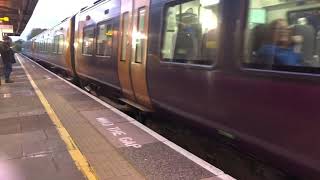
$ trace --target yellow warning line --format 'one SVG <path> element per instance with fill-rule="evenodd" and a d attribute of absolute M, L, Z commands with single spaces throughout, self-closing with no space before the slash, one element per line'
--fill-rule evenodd
<path fill-rule="evenodd" d="M 97 180 L 97 178 L 95 174 L 93 169 L 90 166 L 87 160 L 76 145 L 68 132 L 64 127 L 60 120 L 50 105 L 48 101 L 35 83 L 20 59 L 20 56 L 17 56 L 19 61 L 27 76 L 38 97 L 43 105 L 49 116 L 55 125 L 58 132 L 60 136 L 65 143 L 67 147 L 68 151 L 71 156 L 77 167 L 83 174 L 88 180 Z"/>

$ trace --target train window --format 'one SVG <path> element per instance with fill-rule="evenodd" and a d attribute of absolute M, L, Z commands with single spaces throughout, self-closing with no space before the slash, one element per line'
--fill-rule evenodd
<path fill-rule="evenodd" d="M 51 48 L 51 44 L 49 39 L 46 40 L 47 46 L 47 52 L 50 52 Z"/>
<path fill-rule="evenodd" d="M 51 38 L 51 45 L 50 52 L 53 53 L 54 53 L 55 43 L 55 41 L 54 36 L 52 40 Z"/>
<path fill-rule="evenodd" d="M 55 36 L 54 39 L 53 53 L 57 53 L 58 52 L 59 44 L 59 36 Z"/>
<path fill-rule="evenodd" d="M 219 0 L 193 0 L 191 1 L 175 2 L 175 4 L 170 4 L 166 11 L 164 20 L 165 20 L 164 32 L 162 48 L 162 60 L 172 62 L 194 64 L 211 65 L 215 62 L 217 55 L 219 26 Z"/>
<path fill-rule="evenodd" d="M 104 56 L 111 56 L 112 54 L 112 48 L 113 30 L 111 21 L 106 21 L 108 22 L 104 22 L 98 25 L 97 40 L 97 55 Z"/>
<path fill-rule="evenodd" d="M 92 55 L 93 53 L 94 34 L 94 27 L 92 26 L 88 26 L 90 27 L 84 27 L 83 32 L 83 40 L 82 49 L 82 53 L 86 55 Z"/>
<path fill-rule="evenodd" d="M 124 12 L 122 19 L 123 17 L 122 24 L 123 22 L 122 27 L 122 33 L 121 50 L 121 56 L 120 60 L 123 61 L 127 60 L 126 59 L 127 49 L 126 50 L 127 46 L 127 42 L 129 37 L 129 14 L 127 11 L 125 14 Z"/>
<path fill-rule="evenodd" d="M 264 69 L 284 71 L 315 73 L 320 73 L 320 61 L 319 57 L 320 53 L 320 1 L 304 1 L 298 2 L 295 0 L 288 0 L 284 2 L 277 1 L 257 0 L 251 0 L 249 12 L 244 51 L 245 58 L 243 63 L 245 67 L 259 69 Z"/>
<path fill-rule="evenodd" d="M 42 51 L 46 52 L 47 50 L 47 44 L 46 40 L 43 41 L 44 45 L 44 50 Z"/>
<path fill-rule="evenodd" d="M 64 47 L 64 35 L 59 35 L 58 38 L 59 38 L 58 45 L 58 54 L 62 54 Z"/>
<path fill-rule="evenodd" d="M 50 44 L 49 39 L 46 39 L 46 52 L 49 52 Z"/>
<path fill-rule="evenodd" d="M 44 41 L 42 39 L 41 44 L 41 52 L 44 52 Z"/>
<path fill-rule="evenodd" d="M 135 46 L 135 62 L 137 63 L 141 63 L 146 60 L 145 59 L 146 42 L 145 25 L 146 11 L 144 7 L 138 10 L 138 15 L 137 28 L 137 32 L 133 34 L 133 38 L 136 40 L 132 42 L 136 43 L 132 46 Z"/>

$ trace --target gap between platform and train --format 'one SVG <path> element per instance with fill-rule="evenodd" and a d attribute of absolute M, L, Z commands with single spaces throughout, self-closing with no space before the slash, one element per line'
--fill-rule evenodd
<path fill-rule="evenodd" d="M 41 102 L 50 118 L 55 125 L 58 132 L 62 140 L 63 140 L 67 147 L 68 153 L 69 153 L 78 169 L 82 172 L 86 179 L 91 180 L 97 180 L 97 176 L 96 176 L 94 171 L 90 166 L 86 158 L 81 152 L 66 129 L 64 127 L 61 121 L 56 114 L 45 97 L 32 78 L 28 71 L 23 64 L 23 61 L 19 58 L 22 58 L 20 56 L 16 56 L 24 71 L 34 90 Z"/>
<path fill-rule="evenodd" d="M 50 71 L 31 59 L 21 54 L 18 54 L 29 60 L 36 65 L 54 76 L 63 81 L 74 88 L 91 98 L 105 107 L 109 109 L 115 113 L 123 117 L 131 123 L 144 131 L 155 138 L 169 147 L 187 158 L 213 174 L 218 177 L 222 180 L 234 180 L 236 179 L 226 174 L 221 170 L 193 154 L 172 142 L 167 139 L 144 125 L 136 121 L 136 120 L 115 108 L 98 98 L 80 88 L 68 81 Z"/>

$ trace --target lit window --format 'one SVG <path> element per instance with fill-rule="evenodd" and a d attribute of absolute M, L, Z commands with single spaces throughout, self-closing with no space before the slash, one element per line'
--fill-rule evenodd
<path fill-rule="evenodd" d="M 122 19 L 123 17 L 122 24 L 123 22 L 122 27 L 122 33 L 121 50 L 121 56 L 120 60 L 123 61 L 127 60 L 126 59 L 127 53 L 127 42 L 129 38 L 129 13 L 127 12 L 128 13 L 124 13 Z"/>
<path fill-rule="evenodd" d="M 58 54 L 62 54 L 64 49 L 64 35 L 59 35 L 58 38 L 59 38 L 58 45 Z"/>
<path fill-rule="evenodd" d="M 93 50 L 94 34 L 94 27 L 90 26 L 91 27 L 85 27 L 83 30 L 83 44 L 82 44 L 83 46 L 82 53 L 86 55 L 91 55 L 93 54 Z"/>
<path fill-rule="evenodd" d="M 53 53 L 58 53 L 59 45 L 59 36 L 55 36 L 54 39 Z"/>
<path fill-rule="evenodd" d="M 164 35 L 162 50 L 162 60 L 167 61 L 181 63 L 196 64 L 209 65 L 213 64 L 217 57 L 217 56 L 219 25 L 219 0 L 195 0 L 182 3 L 174 4 L 168 7 L 166 11 Z"/>
<path fill-rule="evenodd" d="M 260 69 L 264 69 L 285 71 L 306 72 L 319 72 L 316 67 L 320 67 L 319 54 L 320 56 L 320 26 L 319 22 L 320 18 L 320 8 L 316 8 L 310 9 L 310 7 L 319 7 L 320 3 L 317 1 L 306 1 L 303 3 L 293 3 L 289 1 L 285 3 L 280 3 L 276 1 L 272 1 L 268 2 L 251 0 L 248 19 L 244 52 L 246 58 L 243 63 L 246 67 Z"/>
<path fill-rule="evenodd" d="M 146 41 L 145 26 L 145 22 L 146 12 L 145 8 L 140 8 L 138 14 L 138 20 L 137 24 L 138 24 L 137 28 L 137 32 L 134 32 L 133 37 L 133 46 L 135 46 L 135 62 L 138 63 L 143 63 L 141 62 L 145 61 Z"/>
<path fill-rule="evenodd" d="M 109 21 L 98 25 L 98 33 L 97 42 L 97 55 L 104 56 L 111 56 L 112 54 L 112 44 L 113 34 L 112 25 L 110 21 Z"/>

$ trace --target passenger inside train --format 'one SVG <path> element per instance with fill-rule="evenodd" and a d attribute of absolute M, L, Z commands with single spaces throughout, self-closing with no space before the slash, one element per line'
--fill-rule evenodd
<path fill-rule="evenodd" d="M 286 1 L 276 0 L 269 1 L 265 0 L 251 0 L 250 9 L 250 13 L 245 49 L 246 59 L 244 64 L 250 64 L 257 68 L 276 69 L 280 66 L 293 67 L 320 67 L 319 57 L 320 53 L 320 2 L 313 0 L 290 0 Z"/>
<path fill-rule="evenodd" d="M 217 39 L 218 27 L 218 8 L 219 0 L 212 1 L 198 0 L 196 1 L 191 1 L 180 4 L 174 4 L 167 9 L 166 17 L 166 21 L 162 51 L 162 57 L 164 61 L 168 61 L 180 63 L 185 63 L 205 65 L 209 65 L 213 64 L 216 57 L 217 44 L 218 38 Z"/>
<path fill-rule="evenodd" d="M 263 63 L 267 64 L 290 65 L 299 65 L 301 62 L 301 55 L 300 51 L 294 51 L 296 50 L 295 46 L 299 46 L 302 41 L 302 36 L 291 36 L 291 32 L 286 21 L 283 19 L 277 19 L 270 23 L 267 27 L 266 32 L 265 30 L 266 36 L 264 39 L 263 43 L 256 52 L 257 59 L 262 61 Z"/>

